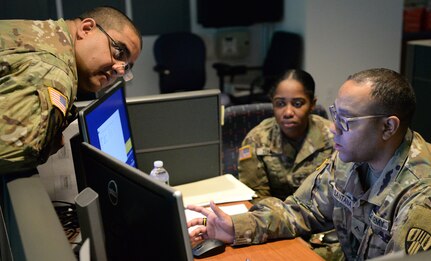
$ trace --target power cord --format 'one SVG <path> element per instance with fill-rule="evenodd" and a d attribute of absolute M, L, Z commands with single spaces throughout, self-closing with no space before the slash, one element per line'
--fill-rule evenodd
<path fill-rule="evenodd" d="M 52 201 L 55 210 L 64 230 L 69 241 L 69 242 L 74 243 L 74 241 L 79 234 L 80 230 L 79 229 L 79 225 L 76 208 L 75 204 L 63 201 Z"/>

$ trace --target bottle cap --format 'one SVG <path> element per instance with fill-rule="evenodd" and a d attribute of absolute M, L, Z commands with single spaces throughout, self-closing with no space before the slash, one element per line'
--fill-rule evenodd
<path fill-rule="evenodd" d="M 157 160 L 158 161 L 154 161 L 154 167 L 163 167 L 163 161 Z"/>

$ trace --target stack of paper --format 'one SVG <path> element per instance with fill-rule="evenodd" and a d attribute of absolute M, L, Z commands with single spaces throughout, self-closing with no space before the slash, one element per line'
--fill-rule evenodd
<path fill-rule="evenodd" d="M 226 174 L 220 176 L 186 184 L 173 187 L 175 189 L 181 191 L 183 196 L 183 201 L 185 205 L 193 204 L 194 205 L 207 206 L 212 199 L 217 204 L 231 202 L 244 201 L 251 200 L 255 193 L 255 192 L 230 174 Z"/>

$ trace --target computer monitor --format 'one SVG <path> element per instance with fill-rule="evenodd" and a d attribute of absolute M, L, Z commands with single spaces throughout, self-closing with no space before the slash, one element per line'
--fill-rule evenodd
<path fill-rule="evenodd" d="M 145 173 L 122 162 L 87 143 L 82 141 L 80 148 L 84 159 L 83 164 L 88 186 L 98 193 L 101 213 L 105 236 L 105 246 L 109 260 L 176 260 L 180 261 L 193 260 L 187 228 L 183 202 L 181 193 L 166 185 L 152 179 Z"/>
<path fill-rule="evenodd" d="M 133 167 L 137 167 L 137 163 L 133 143 L 125 97 L 124 86 L 124 82 L 119 82 L 114 85 L 105 91 L 102 97 L 92 102 L 87 106 L 79 111 L 78 120 L 79 127 L 82 140 L 91 144 L 96 147 Z"/>

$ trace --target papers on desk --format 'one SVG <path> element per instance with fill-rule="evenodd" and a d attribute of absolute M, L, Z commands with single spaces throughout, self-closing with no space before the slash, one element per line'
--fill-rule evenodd
<path fill-rule="evenodd" d="M 207 206 L 212 199 L 216 204 L 251 200 L 255 193 L 255 192 L 230 174 L 227 174 L 187 184 L 176 186 L 173 188 L 182 192 L 183 200 L 185 206 L 190 204 L 203 206 Z"/>

